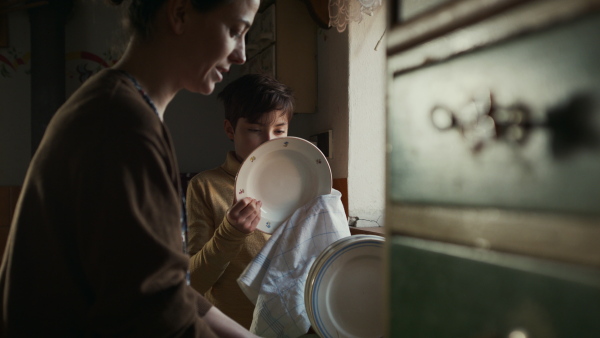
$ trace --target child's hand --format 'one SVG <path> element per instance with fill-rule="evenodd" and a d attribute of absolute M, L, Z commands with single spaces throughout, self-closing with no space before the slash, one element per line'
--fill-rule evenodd
<path fill-rule="evenodd" d="M 261 217 L 261 210 L 262 202 L 248 197 L 246 197 L 234 203 L 227 213 L 227 219 L 236 229 L 244 233 L 250 233 L 255 230 Z"/>

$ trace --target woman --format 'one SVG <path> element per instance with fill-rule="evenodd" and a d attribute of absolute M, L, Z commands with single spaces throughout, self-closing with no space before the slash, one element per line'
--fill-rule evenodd
<path fill-rule="evenodd" d="M 231 66 L 245 62 L 244 38 L 259 6 L 259 0 L 132 0 L 128 12 L 133 34 L 123 57 L 114 67 L 101 71 L 79 88 L 55 114 L 29 167 L 15 213 L 0 273 L 1 331 L 3 336 L 95 336 L 201 337 L 227 336 L 252 336 L 247 331 L 213 307 L 190 287 L 186 280 L 188 257 L 183 251 L 180 221 L 181 210 L 178 169 L 169 132 L 162 122 L 165 108 L 180 89 L 209 95 Z M 247 218 L 257 214 L 256 205 L 251 203 L 239 212 Z"/>

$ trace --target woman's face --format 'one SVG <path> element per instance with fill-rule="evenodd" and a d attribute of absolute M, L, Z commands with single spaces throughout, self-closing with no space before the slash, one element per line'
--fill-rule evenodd
<path fill-rule="evenodd" d="M 186 47 L 190 52 L 183 56 L 183 60 L 173 60 L 176 64 L 184 60 L 187 70 L 183 75 L 183 87 L 190 91 L 207 95 L 212 93 L 217 83 L 223 80 L 223 74 L 228 72 L 233 64 L 243 64 L 246 60 L 244 38 L 253 21 L 259 6 L 259 0 L 233 0 L 208 12 L 185 11 L 191 15 L 185 17 L 186 21 L 185 39 Z"/>
<path fill-rule="evenodd" d="M 234 131 L 233 128 L 228 120 L 225 121 L 225 130 L 227 135 L 234 143 L 234 147 L 236 155 L 239 161 L 242 162 L 247 158 L 249 154 L 262 144 L 270 140 L 277 138 L 288 136 L 288 119 L 287 115 L 282 115 L 282 111 L 276 110 L 264 115 L 262 119 L 256 123 L 251 123 L 245 118 L 239 118 Z"/>

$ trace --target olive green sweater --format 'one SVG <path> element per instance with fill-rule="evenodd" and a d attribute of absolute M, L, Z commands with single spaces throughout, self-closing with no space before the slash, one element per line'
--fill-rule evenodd
<path fill-rule="evenodd" d="M 222 311 L 248 329 L 252 321 L 254 306 L 247 298 L 238 285 L 237 280 L 245 268 L 254 257 L 264 246 L 270 235 L 257 231 L 247 235 L 234 228 L 226 219 L 226 212 L 232 204 L 234 196 L 235 177 L 242 164 L 236 159 L 234 152 L 229 152 L 223 165 L 217 168 L 199 173 L 191 179 L 187 189 L 188 243 L 188 251 L 191 257 L 190 262 L 191 285 Z"/>

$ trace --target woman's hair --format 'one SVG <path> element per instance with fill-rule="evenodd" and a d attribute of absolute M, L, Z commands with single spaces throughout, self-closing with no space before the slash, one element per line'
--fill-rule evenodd
<path fill-rule="evenodd" d="M 293 93 L 290 87 L 267 75 L 259 74 L 248 74 L 240 77 L 229 84 L 218 94 L 218 98 L 224 103 L 225 117 L 230 122 L 235 130 L 238 118 L 246 118 L 250 124 L 260 122 L 265 114 L 278 110 L 282 111 L 281 116 L 286 116 L 289 122 L 292 118 L 294 109 L 294 102 Z"/>
<path fill-rule="evenodd" d="M 126 27 L 132 32 L 134 32 L 145 39 L 149 39 L 152 33 L 153 21 L 159 8 L 168 0 L 106 0 L 109 4 L 116 5 L 120 5 L 125 2 L 130 2 L 127 12 L 127 20 Z M 232 0 L 190 0 L 195 9 L 201 12 L 208 12 L 219 6 L 234 1 Z"/>

